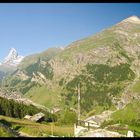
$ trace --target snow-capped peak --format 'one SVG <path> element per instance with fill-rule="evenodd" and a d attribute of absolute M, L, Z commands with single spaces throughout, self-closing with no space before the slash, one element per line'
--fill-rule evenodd
<path fill-rule="evenodd" d="M 135 16 L 130 16 L 132 17 L 129 17 L 123 20 L 123 22 L 129 22 L 133 23 L 140 24 L 140 20 L 139 17 Z"/>
<path fill-rule="evenodd" d="M 17 58 L 18 54 L 15 48 L 11 48 L 8 55 L 5 59 L 4 63 L 10 62 Z"/>
<path fill-rule="evenodd" d="M 61 50 L 64 50 L 64 47 L 60 47 Z"/>
<path fill-rule="evenodd" d="M 11 48 L 7 57 L 5 58 L 3 63 L 5 63 L 11 65 L 17 65 L 21 62 L 24 57 L 19 55 L 18 54 L 15 48 Z"/>

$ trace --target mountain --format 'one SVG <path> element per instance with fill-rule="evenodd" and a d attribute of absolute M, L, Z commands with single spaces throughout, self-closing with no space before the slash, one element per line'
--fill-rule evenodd
<path fill-rule="evenodd" d="M 12 73 L 13 72 L 17 69 L 17 65 L 19 65 L 21 61 L 22 61 L 24 57 L 20 55 L 19 56 L 15 48 L 11 48 L 8 54 L 5 58 L 3 62 L 1 63 L 0 64 L 0 79 L 1 79 L 7 75 Z"/>
<path fill-rule="evenodd" d="M 12 65 L 13 66 L 14 65 L 15 66 L 19 64 L 22 60 L 24 57 L 19 55 L 18 54 L 15 48 L 11 48 L 9 52 L 9 53 L 5 59 L 3 63 L 8 65 Z"/>
<path fill-rule="evenodd" d="M 127 18 L 113 26 L 102 31 L 94 35 L 74 42 L 69 45 L 63 50 L 58 51 L 54 51 L 47 50 L 45 53 L 37 54 L 24 58 L 22 62 L 18 65 L 18 69 L 11 75 L 5 78 L 3 86 L 13 87 L 24 94 L 27 97 L 37 103 L 52 107 L 53 106 L 59 106 L 60 108 L 65 106 L 77 109 L 77 85 L 80 84 L 81 98 L 81 103 L 80 101 L 82 115 L 93 113 L 93 114 L 101 112 L 108 109 L 120 109 L 124 107 L 134 99 L 132 98 L 138 99 L 138 92 L 133 92 L 133 86 L 140 81 L 140 20 L 137 16 L 132 16 Z"/>

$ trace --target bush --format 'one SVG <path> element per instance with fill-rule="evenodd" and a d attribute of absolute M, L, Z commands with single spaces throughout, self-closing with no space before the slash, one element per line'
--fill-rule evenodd
<path fill-rule="evenodd" d="M 116 123 L 114 120 L 107 120 L 109 121 L 105 121 L 101 124 L 101 128 L 103 128 L 109 125 L 112 125 Z"/>
<path fill-rule="evenodd" d="M 59 121 L 58 119 L 59 123 L 66 124 L 71 124 L 76 123 L 77 119 L 77 117 L 76 113 L 68 109 L 67 109 L 63 111 L 62 110 L 61 115 Z"/>
<path fill-rule="evenodd" d="M 0 122 L 1 123 L 7 126 L 11 127 L 11 123 L 3 119 L 1 119 Z"/>

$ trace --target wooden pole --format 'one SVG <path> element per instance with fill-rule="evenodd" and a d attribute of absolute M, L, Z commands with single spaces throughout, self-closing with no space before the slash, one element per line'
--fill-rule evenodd
<path fill-rule="evenodd" d="M 51 134 L 53 137 L 53 116 L 52 116 L 51 129 Z M 52 113 L 53 115 L 54 111 L 52 108 Z"/>
<path fill-rule="evenodd" d="M 90 129 L 89 122 L 88 123 L 88 131 Z"/>
<path fill-rule="evenodd" d="M 78 120 L 80 120 L 80 85 L 79 83 L 77 88 L 78 96 Z"/>

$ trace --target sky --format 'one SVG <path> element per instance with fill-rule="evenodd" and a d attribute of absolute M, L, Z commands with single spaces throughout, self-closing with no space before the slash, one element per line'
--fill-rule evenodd
<path fill-rule="evenodd" d="M 93 35 L 98 32 L 113 25 L 130 16 L 135 15 L 140 18 L 140 3 L 67 3 L 54 3 L 56 4 L 50 3 L 0 3 L 0 62 L 8 55 L 10 48 L 15 48 L 19 54 L 25 56 L 47 50 L 47 48 L 56 47 L 65 47 L 71 43 L 77 40 Z"/>

